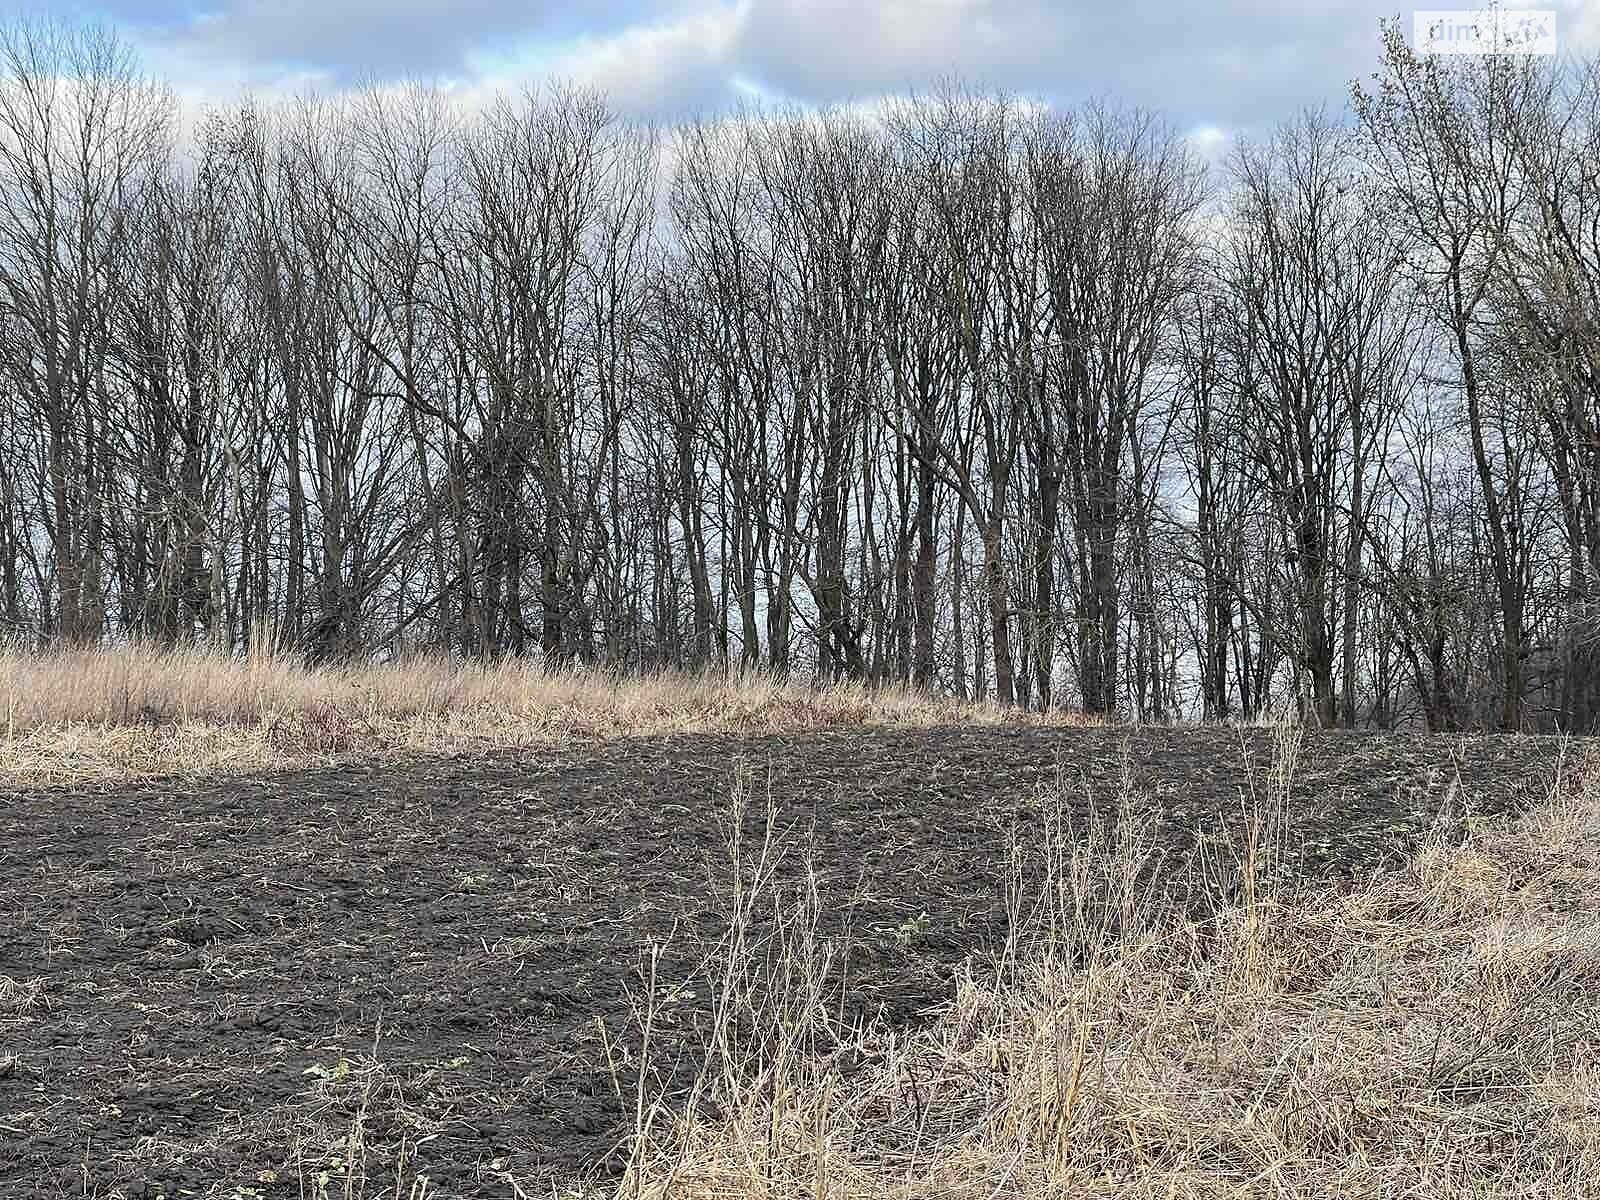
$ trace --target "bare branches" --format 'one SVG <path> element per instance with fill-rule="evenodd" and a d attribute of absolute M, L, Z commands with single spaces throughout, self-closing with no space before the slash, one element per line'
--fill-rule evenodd
<path fill-rule="evenodd" d="M 737 111 L 659 132 L 631 126 L 582 89 L 541 87 L 465 109 L 441 91 L 409 84 L 205 114 L 178 143 L 172 102 L 108 33 L 17 23 L 0 32 L 0 620 L 12 636 L 83 641 L 114 634 L 242 648 L 261 638 L 320 660 L 423 647 L 478 659 L 523 655 L 632 668 L 732 665 L 1142 718 L 1258 716 L 1286 703 L 1318 723 L 1593 727 L 1600 713 L 1600 309 L 1600 89 L 1594 67 L 1422 60 L 1392 34 L 1376 82 L 1355 92 L 1355 121 L 1307 113 L 1238 152 L 1213 186 L 1186 141 L 1154 114 L 1095 104 L 1070 112 L 952 84 L 869 111 Z"/>

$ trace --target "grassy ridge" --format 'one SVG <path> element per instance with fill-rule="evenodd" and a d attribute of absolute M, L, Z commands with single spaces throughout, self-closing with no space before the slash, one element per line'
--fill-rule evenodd
<path fill-rule="evenodd" d="M 0 780 L 20 785 L 294 766 L 356 752 L 454 753 L 497 747 L 545 746 L 589 738 L 709 731 L 799 730 L 839 724 L 931 725 L 1039 720 L 991 705 L 967 704 L 901 689 L 842 684 L 819 688 L 754 672 L 615 677 L 596 671 L 547 669 L 521 660 L 484 665 L 429 659 L 317 669 L 267 656 L 228 658 L 198 650 L 157 651 L 137 645 L 55 653 L 0 652 Z M 1056 723 L 1082 722 L 1083 717 L 1063 712 L 1044 718 Z"/>

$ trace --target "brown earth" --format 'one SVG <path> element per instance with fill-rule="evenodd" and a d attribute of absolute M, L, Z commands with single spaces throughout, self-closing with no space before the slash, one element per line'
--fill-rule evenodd
<path fill-rule="evenodd" d="M 959 729 L 623 739 L 555 753 L 352 764 L 252 778 L 0 794 L 0 1196 L 284 1196 L 345 1195 L 351 1128 L 359 1127 L 366 1195 L 395 1194 L 397 1161 L 427 1174 L 436 1196 L 515 1196 L 511 1183 L 604 1174 L 631 1116 L 631 1074 L 617 1057 L 638 1041 L 630 999 L 641 994 L 641 952 L 671 935 L 657 981 L 686 980 L 725 928 L 719 903 L 731 785 L 742 763 L 757 779 L 750 834 L 758 835 L 768 787 L 793 844 L 807 843 L 823 875 L 824 933 L 849 936 L 844 1013 L 905 1024 L 938 1006 L 958 965 L 1004 938 L 1007 837 L 1042 820 L 1041 789 L 1060 779 L 1073 812 L 1114 805 L 1125 773 L 1160 814 L 1161 843 L 1175 865 L 1202 839 L 1228 837 L 1253 774 L 1271 760 L 1271 733 L 1220 729 Z M 1498 812 L 1543 794 L 1561 744 L 1545 738 L 1440 737 L 1306 734 L 1292 791 L 1292 862 L 1310 876 L 1364 874 L 1396 860 L 1445 802 Z M 703 988 L 663 1000 L 662 1053 L 691 1046 L 709 1005 Z"/>

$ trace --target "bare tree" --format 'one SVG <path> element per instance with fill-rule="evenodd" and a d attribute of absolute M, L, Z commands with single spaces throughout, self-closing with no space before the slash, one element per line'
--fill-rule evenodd
<path fill-rule="evenodd" d="M 127 261 L 119 250 L 127 235 L 131 195 L 167 142 L 171 107 L 165 89 L 141 75 L 127 47 L 104 29 L 22 22 L 0 29 L 0 303 L 4 317 L 0 361 L 14 395 L 40 423 L 45 440 L 45 476 L 40 515 L 49 537 L 55 597 L 44 621 L 46 631 L 76 643 L 101 634 L 105 602 L 102 534 L 111 464 L 106 458 L 103 379 L 114 312 L 127 281 Z"/>
<path fill-rule="evenodd" d="M 1502 687 L 1501 728 L 1515 731 L 1523 726 L 1530 556 L 1523 468 L 1529 453 L 1526 425 L 1516 407 L 1484 377 L 1478 327 L 1490 290 L 1509 250 L 1511 231 L 1526 198 L 1517 171 L 1517 131 L 1526 107 L 1537 102 L 1541 86 L 1536 67 L 1524 56 L 1489 55 L 1478 58 L 1417 55 L 1395 25 L 1384 30 L 1385 58 L 1375 91 L 1354 90 L 1368 155 L 1390 199 L 1389 207 L 1423 251 L 1415 262 L 1419 281 L 1454 355 L 1488 536 L 1489 562 L 1500 596 Z"/>

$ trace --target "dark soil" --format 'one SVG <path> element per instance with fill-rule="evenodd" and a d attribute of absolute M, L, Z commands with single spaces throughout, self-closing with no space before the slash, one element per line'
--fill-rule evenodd
<path fill-rule="evenodd" d="M 556 753 L 396 763 L 373 761 L 267 777 L 0 794 L 0 1196 L 287 1196 L 344 1195 L 354 1127 L 369 1195 L 394 1195 L 397 1158 L 430 1178 L 434 1196 L 514 1196 L 510 1183 L 602 1173 L 630 1118 L 631 1096 L 615 1094 L 606 1041 L 637 1046 L 630 1008 L 645 947 L 671 935 L 656 989 L 686 978 L 723 929 L 719 904 L 732 780 L 746 767 L 756 779 L 749 834 L 758 836 L 768 786 L 792 845 L 809 844 L 823 880 L 824 933 L 851 930 L 845 1013 L 911 1023 L 938 1007 L 955 969 L 1003 937 L 1007 834 L 1042 820 L 1041 787 L 1061 777 L 1072 813 L 1114 804 L 1125 771 L 1160 814 L 1160 840 L 1176 864 L 1197 841 L 1236 829 L 1248 758 L 1264 769 L 1272 735 L 1219 729 L 961 729 L 628 739 Z M 1461 777 L 1460 799 L 1480 811 L 1506 809 L 1542 792 L 1559 744 L 1538 738 L 1437 738 L 1308 734 L 1293 788 L 1292 861 L 1307 874 L 1365 874 L 1402 854 Z M 707 1010 L 704 990 L 665 998 L 662 1046 L 687 1045 Z"/>

